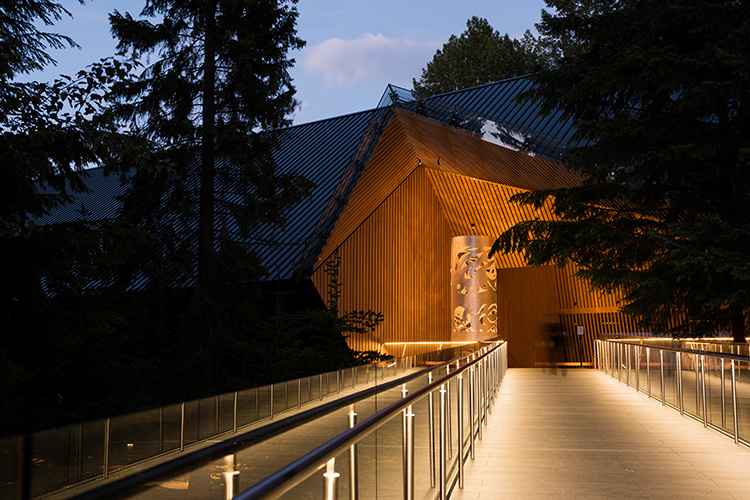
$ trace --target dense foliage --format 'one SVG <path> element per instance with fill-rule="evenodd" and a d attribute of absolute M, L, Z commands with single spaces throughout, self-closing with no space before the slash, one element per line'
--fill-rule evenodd
<path fill-rule="evenodd" d="M 483 18 L 473 17 L 467 21 L 467 30 L 458 36 L 452 35 L 423 70 L 419 80 L 413 78 L 413 90 L 422 95 L 428 96 L 457 90 L 534 72 L 548 65 L 548 60 L 537 51 L 530 33 L 522 40 L 511 39 L 507 34 L 501 35 Z"/>
<path fill-rule="evenodd" d="M 744 342 L 746 314 L 750 301 L 750 135 L 750 8 L 742 2 L 719 0 L 663 0 L 591 1 L 548 0 L 547 5 L 556 10 L 545 15 L 539 28 L 548 41 L 576 41 L 581 49 L 561 58 L 555 71 L 542 71 L 534 78 L 537 84 L 527 97 L 542 100 L 546 112 L 557 108 L 576 119 L 576 145 L 568 149 L 564 158 L 568 166 L 583 174 L 589 180 L 579 187 L 525 193 L 516 197 L 522 203 L 538 205 L 550 202 L 557 220 L 523 222 L 504 234 L 496 246 L 504 250 L 523 250 L 533 265 L 577 263 L 579 274 L 598 288 L 625 292 L 624 310 L 642 318 L 652 329 L 687 334 L 731 329 L 736 340 Z"/>
<path fill-rule="evenodd" d="M 279 175 L 271 159 L 275 134 L 264 132 L 285 126 L 294 101 L 286 52 L 303 44 L 296 36 L 294 1 L 147 2 L 144 14 L 161 20 L 155 23 L 115 12 L 111 19 L 122 48 L 133 51 L 136 59 L 112 58 L 50 83 L 17 83 L 13 78 L 53 62 L 45 50 L 75 44 L 71 39 L 37 30 L 67 14 L 57 1 L 4 2 L 0 8 L 0 220 L 0 322 L 0 427 L 4 435 L 121 413 L 320 372 L 360 362 L 346 344 L 337 311 L 326 311 L 314 291 L 256 286 L 264 271 L 250 249 L 259 228 L 282 225 L 284 210 L 306 193 L 310 183 L 294 175 Z M 44 218 L 86 189 L 87 167 L 100 166 L 130 184 L 119 220 L 95 221 L 83 205 L 72 222 L 47 223 Z M 141 76 L 138 63 L 152 56 Z"/>

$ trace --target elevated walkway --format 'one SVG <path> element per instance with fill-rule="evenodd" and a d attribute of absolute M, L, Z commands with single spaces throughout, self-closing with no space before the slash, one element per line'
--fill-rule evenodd
<path fill-rule="evenodd" d="M 467 461 L 465 489 L 455 489 L 450 498 L 464 500 L 487 499 L 696 499 L 701 498 L 750 499 L 750 449 L 734 443 L 731 438 L 703 426 L 700 421 L 681 415 L 599 371 L 585 370 L 509 369 L 473 461 Z"/>

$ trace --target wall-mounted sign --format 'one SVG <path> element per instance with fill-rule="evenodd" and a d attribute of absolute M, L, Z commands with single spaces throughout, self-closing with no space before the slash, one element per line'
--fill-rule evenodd
<path fill-rule="evenodd" d="M 580 336 L 583 336 L 584 334 L 584 326 L 582 325 L 577 325 L 576 328 L 576 334 Z"/>

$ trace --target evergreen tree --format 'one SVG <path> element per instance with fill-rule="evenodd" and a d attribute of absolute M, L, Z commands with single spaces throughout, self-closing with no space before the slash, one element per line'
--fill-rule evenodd
<path fill-rule="evenodd" d="M 466 22 L 467 28 L 459 37 L 452 35 L 442 49 L 438 50 L 432 59 L 423 70 L 419 80 L 413 78 L 413 90 L 421 95 L 428 96 L 457 90 L 534 72 L 548 65 L 532 43 L 533 39 L 529 32 L 522 41 L 511 39 L 507 34 L 502 35 L 490 25 L 486 19 L 474 16 Z"/>
<path fill-rule="evenodd" d="M 547 113 L 557 108 L 576 119 L 577 132 L 574 145 L 564 154 L 565 163 L 589 179 L 580 187 L 523 193 L 516 200 L 529 204 L 551 203 L 558 221 L 525 221 L 504 234 L 495 246 L 504 250 L 524 250 L 532 265 L 577 263 L 580 275 L 598 288 L 625 292 L 624 311 L 640 317 L 653 328 L 685 333 L 701 333 L 731 328 L 735 341 L 744 342 L 746 315 L 750 300 L 750 190 L 750 71 L 750 9 L 743 2 L 674 0 L 602 0 L 595 2 L 546 1 L 558 14 L 544 16 L 540 32 L 550 40 L 577 40 L 583 48 L 577 55 L 561 58 L 557 70 L 540 72 L 535 78 L 537 84 L 527 97 L 541 100 Z"/>
<path fill-rule="evenodd" d="M 152 261 L 139 268 L 155 285 L 185 286 L 195 282 L 197 289 L 182 328 L 185 359 L 196 366 L 189 371 L 199 391 L 208 391 L 216 386 L 216 377 L 228 377 L 220 360 L 229 355 L 232 340 L 249 320 L 255 300 L 245 283 L 261 278 L 263 270 L 248 248 L 261 231 L 282 224 L 285 209 L 308 192 L 310 184 L 298 175 L 277 173 L 271 156 L 277 135 L 267 132 L 289 125 L 287 117 L 296 104 L 288 69 L 293 62 L 287 52 L 305 45 L 296 35 L 296 0 L 221 0 L 199 1 L 147 0 L 140 19 L 115 11 L 110 17 L 112 31 L 119 41 L 119 49 L 157 57 L 137 81 L 122 91 L 120 112 L 130 120 L 129 128 L 152 141 L 152 149 L 139 155 L 133 191 L 125 203 L 130 218 L 150 228 L 158 241 Z M 159 275 L 168 265 L 172 274 L 159 281 Z M 174 274 L 176 263 L 182 267 Z"/>
<path fill-rule="evenodd" d="M 69 202 L 73 194 L 85 190 L 86 167 L 111 163 L 130 139 L 119 131 L 106 104 L 106 97 L 129 73 L 132 63 L 113 59 L 97 63 L 71 77 L 63 76 L 50 83 L 18 83 L 14 78 L 54 62 L 46 50 L 76 45 L 68 37 L 42 31 L 40 25 L 50 26 L 68 12 L 58 3 L 49 1 L 4 2 L 0 9 L 0 195 L 0 321 L 3 342 L 0 348 L 0 414 L 3 418 L 3 432 L 10 432 L 44 418 L 68 399 L 73 388 L 67 375 L 74 357 L 81 354 L 92 355 L 91 341 L 113 331 L 122 319 L 116 313 L 96 309 L 87 293 L 105 283 L 110 284 L 115 268 L 147 241 L 144 235 L 123 221 L 92 222 L 83 206 L 77 220 L 41 225 L 39 220 L 53 210 Z"/>

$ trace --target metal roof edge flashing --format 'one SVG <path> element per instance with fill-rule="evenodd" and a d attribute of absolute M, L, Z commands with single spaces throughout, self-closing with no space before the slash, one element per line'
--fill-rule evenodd
<path fill-rule="evenodd" d="M 349 160 L 346 168 L 326 206 L 313 232 L 309 238 L 302 261 L 302 271 L 307 274 L 312 274 L 315 263 L 321 251 L 332 231 L 341 213 L 348 202 L 349 198 L 386 127 L 394 113 L 393 105 L 379 106 L 374 111 L 369 123 Z M 386 93 L 381 99 L 381 103 L 388 92 L 386 88 Z"/>

